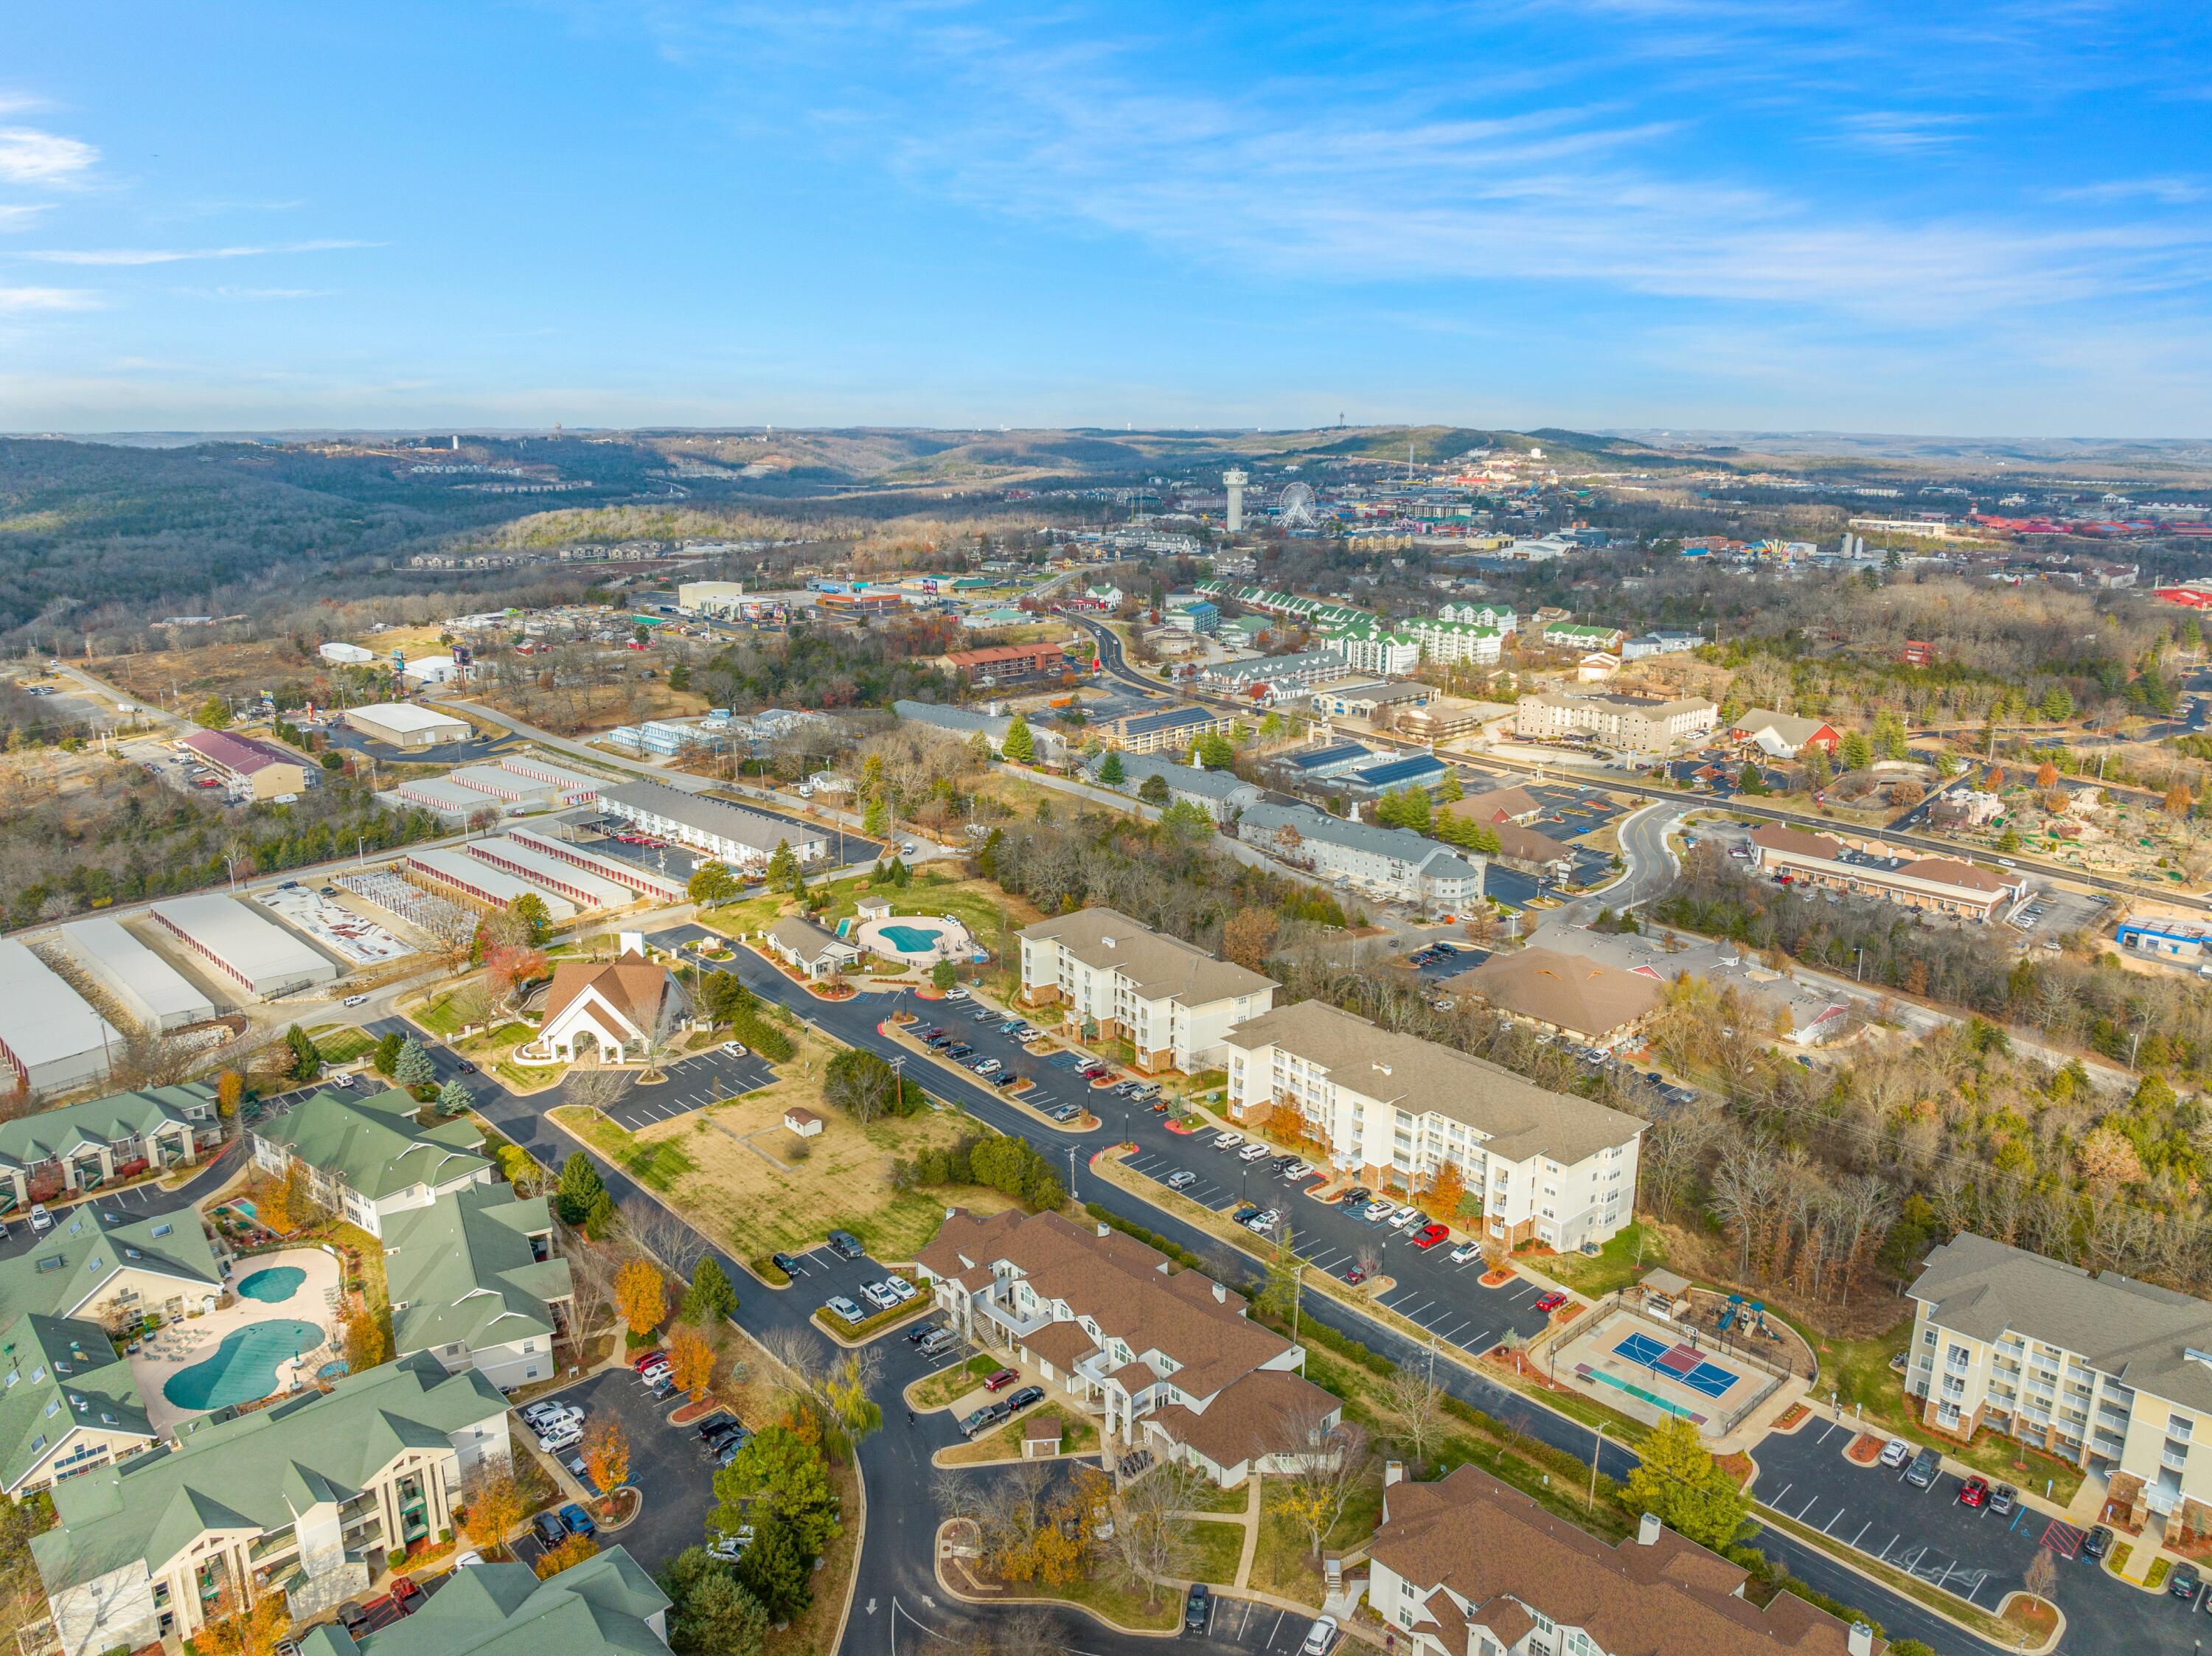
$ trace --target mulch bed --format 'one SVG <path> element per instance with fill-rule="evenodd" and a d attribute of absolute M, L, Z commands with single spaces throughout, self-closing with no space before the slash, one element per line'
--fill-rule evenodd
<path fill-rule="evenodd" d="M 1860 1465 L 1872 1465 L 1878 1462 L 1886 1441 L 1880 1435 L 1863 1434 L 1858 1435 L 1844 1452 L 1847 1459 Z M 1802 1416 L 1805 1411 L 1800 1404 L 1791 1411 Z"/>

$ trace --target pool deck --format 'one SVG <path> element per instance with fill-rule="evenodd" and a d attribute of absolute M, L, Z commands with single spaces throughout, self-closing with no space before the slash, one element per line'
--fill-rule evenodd
<path fill-rule="evenodd" d="M 976 950 L 976 944 L 964 923 L 955 917 L 916 913 L 866 919 L 854 928 L 848 940 L 883 957 L 915 967 L 929 967 L 940 959 L 967 961 Z M 926 949 L 910 949 L 900 947 L 896 939 L 886 934 L 892 931 L 933 933 L 932 941 Z"/>
<path fill-rule="evenodd" d="M 175 1422 L 201 1412 L 180 1409 L 167 1401 L 163 1390 L 169 1378 L 210 1356 L 226 1336 L 256 1323 L 285 1319 L 313 1323 L 331 1334 L 337 1327 L 336 1305 L 341 1282 L 338 1262 L 316 1247 L 283 1250 L 234 1261 L 230 1280 L 234 1284 L 258 1271 L 289 1265 L 303 1271 L 306 1278 L 290 1298 L 275 1303 L 240 1298 L 215 1312 L 168 1324 L 149 1338 L 129 1361 L 152 1425 L 157 1433 L 167 1435 Z M 310 1376 L 324 1358 L 310 1356 L 304 1371 Z M 279 1374 L 279 1385 L 289 1384 L 289 1375 Z"/>

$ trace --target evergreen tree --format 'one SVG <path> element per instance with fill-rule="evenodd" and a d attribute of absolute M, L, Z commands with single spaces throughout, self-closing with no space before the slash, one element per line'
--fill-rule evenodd
<path fill-rule="evenodd" d="M 1109 749 L 1102 761 L 1097 773 L 1097 779 L 1101 784 L 1109 786 L 1118 786 L 1125 780 L 1126 772 L 1120 750 Z"/>
<path fill-rule="evenodd" d="M 668 687 L 672 691 L 686 692 L 691 688 L 691 669 L 687 662 L 678 661 L 670 667 L 666 680 Z"/>
<path fill-rule="evenodd" d="M 419 1043 L 410 1036 L 404 1040 L 394 1065 L 393 1078 L 400 1086 L 410 1089 L 426 1084 L 435 1079 L 434 1065 L 428 1054 Z"/>
<path fill-rule="evenodd" d="M 398 1031 L 386 1033 L 380 1038 L 372 1055 L 372 1066 L 380 1073 L 388 1077 L 394 1074 L 400 1053 L 407 1039 Z"/>
<path fill-rule="evenodd" d="M 1194 757 L 1202 767 L 1211 770 L 1224 770 L 1231 767 L 1234 760 L 1234 748 L 1228 737 L 1218 731 L 1210 732 L 1200 740 L 1194 748 Z"/>
<path fill-rule="evenodd" d="M 678 1554 L 659 1577 L 659 1584 L 672 1602 L 667 1614 L 668 1645 L 676 1656 L 762 1656 L 771 1617 L 762 1604 L 738 1580 L 730 1567 L 711 1557 L 703 1548 L 694 1546 Z"/>
<path fill-rule="evenodd" d="M 783 1619 L 811 1603 L 811 1562 L 800 1547 L 797 1528 L 772 1511 L 756 1521 L 754 1542 L 740 1556 L 735 1569 L 738 1584 L 758 1601 L 773 1618 Z"/>
<path fill-rule="evenodd" d="M 324 1059 L 313 1040 L 298 1025 L 295 1024 L 288 1028 L 284 1040 L 293 1055 L 292 1077 L 303 1082 L 313 1081 L 322 1071 Z"/>
<path fill-rule="evenodd" d="M 890 823 L 889 807 L 884 797 L 879 793 L 870 798 L 864 810 L 861 832 L 872 838 L 881 839 L 887 835 Z"/>
<path fill-rule="evenodd" d="M 1147 776 L 1140 785 L 1138 791 L 1138 798 L 1146 803 L 1160 806 L 1167 805 L 1170 798 L 1170 792 L 1165 775 L 1156 772 Z"/>
<path fill-rule="evenodd" d="M 768 863 L 766 872 L 767 883 L 772 888 L 787 888 L 798 870 L 798 861 L 787 840 L 780 840 Z"/>
<path fill-rule="evenodd" d="M 1025 763 L 1033 761 L 1036 755 L 1035 737 L 1025 719 L 1018 713 L 1012 717 L 1001 744 L 1001 753 L 1005 758 L 1014 762 Z"/>
<path fill-rule="evenodd" d="M 472 1093 L 457 1075 L 447 1080 L 441 1089 L 436 1102 L 437 1107 L 441 1113 L 451 1115 L 459 1114 L 471 1107 L 474 1101 Z"/>
<path fill-rule="evenodd" d="M 584 1222 L 594 1202 L 606 1195 L 603 1182 L 587 1156 L 581 1149 L 573 1152 L 562 1166 L 556 1187 L 555 1202 L 559 1215 L 565 1222 L 574 1225 Z"/>
<path fill-rule="evenodd" d="M 543 897 L 532 891 L 514 898 L 507 907 L 507 913 L 518 925 L 524 942 L 532 949 L 541 947 L 552 929 L 551 913 Z"/>
<path fill-rule="evenodd" d="M 681 1313 L 687 1320 L 698 1323 L 717 1322 L 732 1316 L 738 1306 L 738 1296 L 726 1272 L 711 1254 L 702 1255 L 682 1302 Z"/>
<path fill-rule="evenodd" d="M 1846 733 L 1842 738 L 1839 752 L 1847 770 L 1861 770 L 1871 764 L 1873 758 L 1872 746 L 1865 733 L 1855 730 Z"/>
<path fill-rule="evenodd" d="M 1438 798 L 1444 803 L 1455 802 L 1464 798 L 1464 789 L 1458 769 L 1455 767 L 1448 770 L 1445 777 L 1438 791 Z"/>

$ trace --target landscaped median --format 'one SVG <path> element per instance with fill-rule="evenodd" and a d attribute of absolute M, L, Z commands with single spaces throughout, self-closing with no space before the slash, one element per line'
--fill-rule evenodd
<path fill-rule="evenodd" d="M 833 1338 L 848 1346 L 866 1344 L 884 1331 L 935 1308 L 933 1297 L 917 1290 L 910 1298 L 890 1308 L 875 1313 L 854 1323 L 831 1311 L 826 1305 L 815 1310 L 812 1320 Z M 901 1273 L 891 1273 L 908 1281 Z"/>

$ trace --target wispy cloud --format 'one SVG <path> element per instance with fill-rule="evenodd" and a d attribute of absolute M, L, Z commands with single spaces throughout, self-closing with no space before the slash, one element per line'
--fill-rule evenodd
<path fill-rule="evenodd" d="M 84 290 L 27 286 L 0 286 L 0 312 L 45 311 L 79 311 L 98 308 L 100 302 L 97 295 Z"/>
<path fill-rule="evenodd" d="M 0 127 L 0 179 L 16 183 L 48 184 L 74 180 L 91 168 L 100 157 L 97 149 L 79 140 L 32 127 Z"/>
<path fill-rule="evenodd" d="M 337 290 L 326 288 L 252 288 L 223 285 L 210 287 L 185 287 L 174 290 L 185 296 L 218 301 L 244 302 L 277 301 L 331 297 Z"/>
<path fill-rule="evenodd" d="M 51 210 L 51 203 L 0 203 L 0 233 L 27 229 L 37 217 Z"/>
<path fill-rule="evenodd" d="M 229 259 L 372 247 L 380 244 L 363 240 L 329 239 L 283 244 L 190 249 L 34 250 L 16 256 L 45 263 L 70 265 L 125 267 L 154 265 L 190 261 Z"/>
<path fill-rule="evenodd" d="M 1906 155 L 1954 147 L 1963 139 L 1969 118 L 1963 114 L 1925 111 L 1870 110 L 1845 114 L 1838 123 L 1844 142 L 1873 150 Z"/>
<path fill-rule="evenodd" d="M 2185 205 L 2206 199 L 2212 191 L 2205 180 L 2191 177 L 2168 175 L 2112 180 L 2057 189 L 2050 192 L 2051 200 L 2103 204 L 2146 200 L 2163 205 Z"/>

